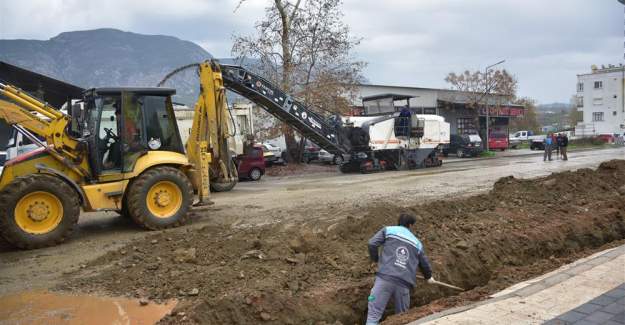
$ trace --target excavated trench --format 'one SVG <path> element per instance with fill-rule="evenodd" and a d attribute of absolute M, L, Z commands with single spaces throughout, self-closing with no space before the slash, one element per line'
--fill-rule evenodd
<path fill-rule="evenodd" d="M 414 230 L 423 243 L 437 278 L 470 290 L 459 294 L 450 289 L 419 284 L 412 294 L 412 306 L 430 306 L 416 309 L 400 317 L 390 317 L 384 324 L 400 324 L 443 308 L 482 298 L 509 285 L 541 274 L 609 245 L 623 242 L 625 235 L 625 160 L 614 160 L 601 164 L 597 170 L 584 169 L 554 174 L 544 178 L 521 180 L 510 177 L 500 179 L 489 193 L 466 198 L 440 201 L 405 208 L 386 203 L 378 203 L 350 211 L 342 210 L 342 221 L 333 223 L 319 222 L 314 227 L 286 224 L 240 229 L 213 226 L 195 230 L 162 232 L 103 256 L 67 278 L 61 290 L 93 292 L 144 298 L 160 301 L 176 298 L 181 302 L 172 313 L 160 322 L 166 324 L 193 323 L 210 324 L 358 324 L 362 322 L 375 270 L 367 259 L 366 241 L 383 226 L 395 224 L 398 214 L 409 209 L 419 219 Z"/>

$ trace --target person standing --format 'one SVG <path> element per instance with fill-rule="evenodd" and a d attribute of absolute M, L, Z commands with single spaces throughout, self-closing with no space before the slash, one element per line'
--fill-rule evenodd
<path fill-rule="evenodd" d="M 548 133 L 544 140 L 544 154 L 543 161 L 546 161 L 547 159 L 550 161 L 552 161 L 552 157 L 551 156 L 552 154 L 553 138 L 551 133 Z"/>
<path fill-rule="evenodd" d="M 560 147 L 560 152 L 564 161 L 568 160 L 567 151 L 568 141 L 568 137 L 566 134 L 562 134 L 561 137 L 561 141 L 559 145 Z"/>
<path fill-rule="evenodd" d="M 561 151 L 560 152 L 562 138 L 562 134 L 561 133 L 557 133 L 555 136 L 554 146 L 556 150 L 556 159 L 560 159 Z"/>
<path fill-rule="evenodd" d="M 368 311 L 366 325 L 377 325 L 382 317 L 387 304 L 392 296 L 397 314 L 408 310 L 410 303 L 410 290 L 415 287 L 417 269 L 419 269 L 429 284 L 435 283 L 430 264 L 421 243 L 410 230 L 411 226 L 416 222 L 416 218 L 411 214 L 403 213 L 399 216 L 398 225 L 385 227 L 378 231 L 368 242 L 369 254 L 372 261 L 378 263 L 378 269 L 373 287 L 368 298 Z M 378 250 L 383 245 L 381 257 L 380 258 Z"/>

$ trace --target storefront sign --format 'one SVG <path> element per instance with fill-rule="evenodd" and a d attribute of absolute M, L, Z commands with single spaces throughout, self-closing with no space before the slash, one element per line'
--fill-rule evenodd
<path fill-rule="evenodd" d="M 489 116 L 512 117 L 524 116 L 524 108 L 504 106 L 499 107 L 489 107 Z M 481 107 L 479 111 L 481 116 L 486 116 L 486 107 Z"/>

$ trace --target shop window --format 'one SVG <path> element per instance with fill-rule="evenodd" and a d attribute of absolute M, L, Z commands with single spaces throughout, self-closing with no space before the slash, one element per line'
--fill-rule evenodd
<path fill-rule="evenodd" d="M 457 134 L 477 134 L 477 127 L 476 127 L 474 118 L 457 118 Z"/>

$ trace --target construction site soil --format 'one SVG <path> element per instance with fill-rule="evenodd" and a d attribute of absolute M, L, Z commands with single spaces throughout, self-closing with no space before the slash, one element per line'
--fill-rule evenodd
<path fill-rule="evenodd" d="M 159 232 L 104 255 L 65 277 L 65 282 L 58 290 L 86 292 L 142 298 L 157 302 L 178 299 L 178 306 L 160 322 L 166 324 L 361 324 L 366 310 L 367 296 L 374 280 L 375 266 L 368 261 L 367 240 L 383 226 L 395 224 L 400 212 L 413 212 L 418 220 L 413 230 L 423 243 L 432 264 L 435 278 L 468 289 L 463 293 L 419 282 L 412 294 L 412 308 L 408 313 L 387 318 L 383 324 L 402 324 L 442 309 L 486 298 L 489 294 L 513 284 L 547 272 L 599 249 L 622 242 L 625 237 L 625 160 L 612 160 L 601 164 L 597 170 L 583 169 L 553 174 L 547 177 L 527 180 L 508 177 L 498 180 L 490 192 L 479 195 L 401 207 L 386 203 L 362 202 L 361 208 L 339 211 L 346 217 L 334 222 L 319 221 L 312 226 L 290 223 L 279 223 L 265 226 L 238 228 L 219 226 Z"/>

